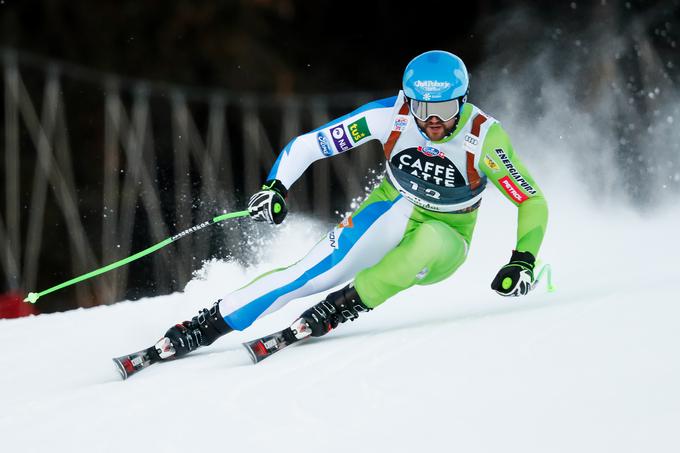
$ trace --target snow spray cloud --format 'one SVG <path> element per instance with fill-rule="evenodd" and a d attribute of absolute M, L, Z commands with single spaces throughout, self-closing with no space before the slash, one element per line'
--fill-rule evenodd
<path fill-rule="evenodd" d="M 484 27 L 487 41 L 486 60 L 471 76 L 471 98 L 504 123 L 518 152 L 549 170 L 568 170 L 577 175 L 575 182 L 583 186 L 598 202 L 624 200 L 642 208 L 679 200 L 680 188 L 680 92 L 677 85 L 679 60 L 677 49 L 680 33 L 664 17 L 674 11 L 655 10 L 655 14 L 643 14 L 627 11 L 630 4 L 620 5 L 616 2 L 599 2 L 595 5 L 581 7 L 571 2 L 571 9 L 579 13 L 570 21 L 562 16 L 557 23 L 525 8 L 519 8 L 493 18 Z"/>

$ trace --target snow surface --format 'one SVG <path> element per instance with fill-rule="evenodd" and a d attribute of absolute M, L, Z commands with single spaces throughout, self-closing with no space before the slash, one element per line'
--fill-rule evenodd
<path fill-rule="evenodd" d="M 283 328 L 318 297 L 297 300 L 243 332 L 234 333 L 180 361 L 152 367 L 122 382 L 109 358 L 147 347 L 165 330 L 261 272 L 299 258 L 329 226 L 293 214 L 260 265 L 249 269 L 225 262 L 210 262 L 182 293 L 63 313 L 0 321 L 0 448 L 5 452 L 232 451 L 245 452 L 346 451 L 581 452 L 680 452 L 680 308 L 677 294 L 680 210 L 672 203 L 655 212 L 637 213 L 621 204 L 588 201 L 591 197 L 553 171 L 543 184 L 551 209 L 550 227 L 540 257 L 552 264 L 557 292 L 549 294 L 543 286 L 523 299 L 504 299 L 487 286 L 514 246 L 515 210 L 492 187 L 486 194 L 468 261 L 454 276 L 440 284 L 406 290 L 378 309 L 320 339 L 297 345 L 255 366 L 240 342 Z"/>

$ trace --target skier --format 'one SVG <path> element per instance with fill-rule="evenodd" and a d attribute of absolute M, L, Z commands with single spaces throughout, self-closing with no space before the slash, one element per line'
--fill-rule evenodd
<path fill-rule="evenodd" d="M 517 240 L 509 262 L 501 268 L 491 283 L 491 288 L 504 297 L 525 295 L 532 288 L 534 263 L 547 225 L 547 203 L 536 183 L 516 154 L 505 131 L 498 121 L 468 102 L 468 73 L 462 60 L 448 51 L 433 50 L 415 57 L 406 67 L 403 77 L 403 88 L 396 96 L 372 102 L 315 130 L 292 139 L 281 152 L 261 190 L 249 199 L 248 209 L 253 220 L 280 224 L 286 216 L 286 196 L 291 186 L 313 161 L 349 151 L 371 140 L 380 140 L 386 159 L 386 176 L 355 211 L 312 248 L 305 257 L 293 265 L 264 274 L 246 286 L 227 295 L 193 319 L 171 327 L 160 341 L 147 352 L 157 360 L 181 357 L 231 331 L 245 329 L 260 317 L 279 309 L 292 300 L 324 291 L 349 281 L 342 289 L 330 293 L 320 302 L 302 313 L 288 331 L 298 339 L 308 336 L 322 336 L 339 325 L 379 306 L 393 295 L 414 285 L 427 285 L 441 281 L 453 274 L 466 258 L 483 192 L 490 180 L 518 209 Z"/>

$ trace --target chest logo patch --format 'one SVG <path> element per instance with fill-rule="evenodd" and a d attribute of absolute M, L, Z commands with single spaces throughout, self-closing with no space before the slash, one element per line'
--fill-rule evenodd
<path fill-rule="evenodd" d="M 479 143 L 479 139 L 473 135 L 469 134 L 466 134 L 464 138 L 465 142 L 468 143 L 473 146 L 477 146 Z"/>
<path fill-rule="evenodd" d="M 466 185 L 465 179 L 458 169 L 446 156 L 443 152 L 435 148 L 426 146 L 425 147 L 420 146 L 406 149 L 393 156 L 390 161 L 391 165 L 411 175 L 420 180 L 444 187 L 458 187 Z"/>
<path fill-rule="evenodd" d="M 433 147 L 425 146 L 426 147 L 418 146 L 417 149 L 419 152 L 429 157 L 438 157 L 444 159 L 446 159 L 446 155 L 441 151 L 440 150 Z"/>

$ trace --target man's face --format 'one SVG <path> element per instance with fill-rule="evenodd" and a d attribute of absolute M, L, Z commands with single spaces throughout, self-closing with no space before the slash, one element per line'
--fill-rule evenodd
<path fill-rule="evenodd" d="M 455 118 L 447 121 L 443 121 L 439 118 L 435 116 L 431 116 L 425 121 L 415 118 L 417 124 L 431 141 L 438 141 L 443 139 L 452 131 L 455 122 Z"/>

